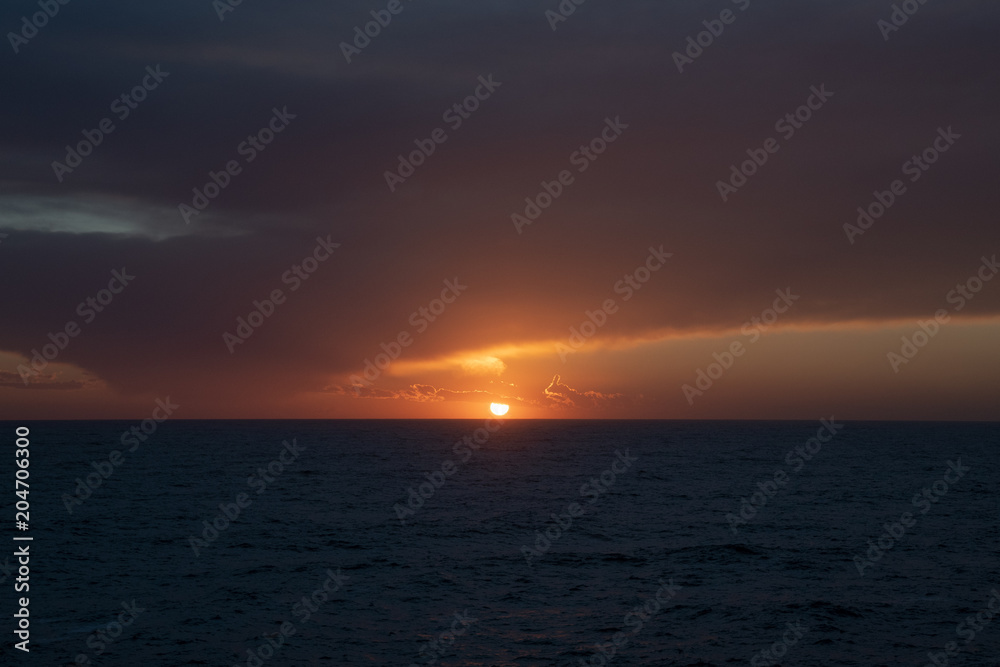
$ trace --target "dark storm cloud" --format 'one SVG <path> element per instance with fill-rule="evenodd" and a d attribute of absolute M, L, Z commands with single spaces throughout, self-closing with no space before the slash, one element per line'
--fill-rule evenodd
<path fill-rule="evenodd" d="M 92 371 L 118 389 L 150 391 L 181 386 L 209 398 L 263 381 L 275 393 L 326 387 L 330 374 L 352 372 L 407 325 L 407 315 L 433 298 L 442 280 L 457 276 L 471 287 L 442 323 L 417 339 L 412 354 L 432 356 L 454 349 L 536 338 L 558 338 L 612 293 L 614 283 L 642 263 L 648 246 L 662 244 L 675 256 L 601 333 L 624 338 L 653 330 L 735 326 L 768 305 L 773 289 L 789 287 L 802 296 L 788 322 L 925 317 L 941 306 L 945 293 L 1000 249 L 996 228 L 998 8 L 974 2 L 927 4 L 886 43 L 875 24 L 892 10 L 888 2 L 754 2 L 681 75 L 671 56 L 733 2 L 587 2 L 553 32 L 543 14 L 558 2 L 455 3 L 414 0 L 348 65 L 339 47 L 381 2 L 243 3 L 220 22 L 210 2 L 90 4 L 74 0 L 6 64 L 0 163 L 0 226 L 10 234 L 0 247 L 0 280 L 19 287 L 6 301 L 0 336 L 1 348 L 26 354 L 74 315 L 79 301 L 100 289 L 108 271 L 126 265 L 138 280 L 59 357 Z M 343 247 L 231 356 L 220 337 L 275 287 L 286 270 L 328 234 Z M 962 138 L 868 232 L 849 245 L 842 226 L 900 175 L 900 165 L 950 125 Z M 629 127 L 534 223 L 518 236 L 509 218 L 566 168 L 572 153 L 616 116 Z M 726 204 L 714 184 L 775 132 L 774 123 L 824 83 L 834 94 Z M 176 210 L 230 160 L 241 160 L 237 146 L 285 106 L 297 118 L 188 226 Z M 111 112 L 108 105 L 158 65 L 170 75 L 60 184 L 50 164 Z M 394 194 L 382 175 L 443 123 L 441 112 L 474 92 L 480 74 L 503 83 Z M 0 12 L 0 28 L 14 30 L 36 3 L 16 2 Z M 1000 290 L 984 291 L 965 312 L 990 315 L 1000 310 Z"/>

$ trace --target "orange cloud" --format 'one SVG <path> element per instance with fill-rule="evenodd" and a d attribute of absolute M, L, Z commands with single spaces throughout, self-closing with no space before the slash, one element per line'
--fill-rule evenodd
<path fill-rule="evenodd" d="M 419 402 L 457 401 L 478 402 L 489 401 L 487 402 L 507 401 L 511 399 L 490 392 L 478 390 L 454 390 L 439 388 L 426 384 L 413 384 L 403 389 L 395 390 L 380 389 L 374 387 L 334 385 L 326 390 L 339 395 L 349 395 L 357 398 L 376 399 L 392 399 Z"/>
<path fill-rule="evenodd" d="M 0 371 L 0 387 L 8 388 L 27 389 L 66 390 L 76 390 L 84 388 L 84 383 L 77 381 L 58 381 L 56 374 L 40 374 L 33 377 L 26 385 L 18 373 L 7 371 Z"/>
<path fill-rule="evenodd" d="M 544 392 L 546 398 L 550 401 L 550 405 L 557 407 L 575 408 L 580 407 L 603 407 L 624 402 L 625 396 L 618 393 L 610 394 L 594 391 L 578 391 L 561 382 L 561 376 L 556 374 Z"/>

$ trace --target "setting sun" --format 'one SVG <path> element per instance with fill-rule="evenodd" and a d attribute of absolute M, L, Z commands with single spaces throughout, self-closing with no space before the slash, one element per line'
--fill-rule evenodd
<path fill-rule="evenodd" d="M 506 415 L 509 409 L 509 405 L 505 404 L 493 403 L 490 405 L 490 409 L 493 414 L 497 416 L 501 416 Z"/>

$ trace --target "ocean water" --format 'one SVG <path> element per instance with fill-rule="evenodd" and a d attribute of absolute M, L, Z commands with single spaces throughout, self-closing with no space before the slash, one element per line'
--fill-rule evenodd
<path fill-rule="evenodd" d="M 958 666 L 1000 665 L 1000 616 L 993 620 L 990 596 L 1000 589 L 1000 424 L 611 421 L 509 421 L 502 423 L 475 421 L 166 421 L 143 442 L 120 439 L 136 422 L 28 422 L 31 432 L 31 654 L 16 652 L 9 612 L 2 664 L 140 666 L 482 665 L 927 665 L 934 659 Z M 4 609 L 14 610 L 12 556 L 4 556 Z M 12 452 L 15 423 L 3 423 Z M 13 479 L 13 455 L 2 464 Z M 13 497 L 3 504 L 13 522 Z"/>

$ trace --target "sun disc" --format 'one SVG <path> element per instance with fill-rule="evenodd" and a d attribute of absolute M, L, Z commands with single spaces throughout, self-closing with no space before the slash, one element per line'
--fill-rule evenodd
<path fill-rule="evenodd" d="M 495 403 L 491 403 L 490 409 L 493 414 L 497 416 L 502 416 L 506 414 L 509 409 L 509 405 L 505 404 Z"/>

